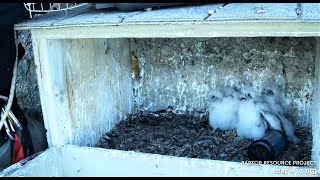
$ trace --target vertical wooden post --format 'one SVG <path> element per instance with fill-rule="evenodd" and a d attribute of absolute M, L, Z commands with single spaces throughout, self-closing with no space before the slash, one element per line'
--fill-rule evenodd
<path fill-rule="evenodd" d="M 312 121 L 312 134 L 313 138 L 312 155 L 312 160 L 316 162 L 316 167 L 319 171 L 320 169 L 320 164 L 319 166 L 320 160 L 320 100 L 319 102 L 320 94 L 320 38 L 316 37 L 315 39 L 316 43 L 316 47 L 315 68 L 315 84 L 313 102 Z"/>

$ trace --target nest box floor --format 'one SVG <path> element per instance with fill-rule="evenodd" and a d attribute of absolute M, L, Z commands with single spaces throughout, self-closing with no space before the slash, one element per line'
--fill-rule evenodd
<path fill-rule="evenodd" d="M 135 114 L 131 116 L 125 121 L 120 122 L 108 133 L 101 138 L 96 145 L 97 147 L 120 150 L 141 152 L 182 157 L 218 160 L 233 161 L 238 162 L 248 160 L 247 151 L 248 146 L 254 141 L 237 137 L 236 131 L 226 131 L 214 130 L 209 126 L 207 116 L 202 117 L 191 115 L 179 115 L 169 112 L 164 113 L 150 114 L 143 113 Z M 296 132 L 297 136 L 304 140 L 304 144 L 298 145 L 287 142 L 286 147 L 280 156 L 275 160 L 292 161 L 302 160 L 304 161 L 311 160 L 312 134 L 310 128 L 299 128 Z"/>

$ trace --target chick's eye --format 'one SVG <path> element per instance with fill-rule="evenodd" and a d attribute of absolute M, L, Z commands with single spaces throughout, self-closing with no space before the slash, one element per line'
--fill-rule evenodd
<path fill-rule="evenodd" d="M 273 92 L 271 90 L 267 90 L 267 93 L 271 94 Z"/>
<path fill-rule="evenodd" d="M 216 97 L 213 95 L 211 95 L 210 98 L 213 99 Z"/>

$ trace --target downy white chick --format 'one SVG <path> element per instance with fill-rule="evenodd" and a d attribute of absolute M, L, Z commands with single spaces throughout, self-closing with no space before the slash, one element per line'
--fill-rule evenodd
<path fill-rule="evenodd" d="M 239 121 L 237 127 L 237 135 L 242 138 L 250 139 L 254 140 L 262 138 L 265 134 L 266 129 L 266 125 L 264 121 L 261 117 L 259 110 L 254 101 L 254 98 L 256 98 L 256 95 L 254 91 L 251 87 L 246 86 L 242 88 L 241 89 L 241 94 L 239 107 L 238 114 Z"/>
<path fill-rule="evenodd" d="M 241 93 L 235 89 L 231 87 L 226 86 L 226 87 L 221 88 L 224 95 L 224 97 L 232 96 L 233 97 L 239 101 L 240 99 L 240 97 Z"/>
<path fill-rule="evenodd" d="M 209 107 L 208 112 L 209 110 L 209 125 L 214 129 L 227 130 L 231 130 L 236 129 L 238 121 L 237 113 L 239 104 L 239 91 L 238 93 L 235 89 L 228 87 L 220 87 L 209 91 L 208 95 Z"/>
<path fill-rule="evenodd" d="M 239 118 L 239 122 L 237 128 L 237 133 L 239 137 L 256 140 L 262 138 L 265 134 L 265 132 L 268 128 L 277 130 L 281 130 L 281 125 L 280 121 L 277 116 L 272 113 L 269 106 L 265 103 L 263 101 L 260 96 L 255 93 L 252 87 L 245 86 L 241 90 L 242 94 L 238 114 Z"/>
<path fill-rule="evenodd" d="M 301 142 L 301 141 L 294 133 L 294 129 L 295 129 L 291 121 L 285 117 L 285 111 L 282 103 L 281 102 L 280 98 L 278 97 L 278 93 L 275 87 L 271 86 L 264 88 L 261 93 L 263 100 L 268 104 L 272 111 L 272 113 L 276 115 L 280 120 L 282 127 L 283 130 L 287 137 L 289 141 L 294 143 L 297 144 Z"/>

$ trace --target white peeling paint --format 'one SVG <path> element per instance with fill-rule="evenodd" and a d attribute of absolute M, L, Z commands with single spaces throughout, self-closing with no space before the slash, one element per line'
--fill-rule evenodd
<path fill-rule="evenodd" d="M 77 39 L 73 40 L 65 39 L 63 40 L 48 40 L 52 46 L 48 47 L 47 51 L 39 52 L 42 54 L 48 53 L 47 59 L 41 59 L 40 63 L 42 68 L 39 73 L 49 77 L 44 77 L 40 80 L 50 85 L 43 86 L 41 93 L 46 96 L 47 102 L 43 98 L 41 102 L 44 109 L 52 114 L 43 119 L 47 129 L 50 129 L 49 134 L 51 140 L 48 146 L 55 145 L 72 144 L 93 146 L 98 141 L 99 137 L 113 128 L 117 122 L 124 119 L 129 114 L 133 112 L 133 101 L 132 86 L 130 72 L 129 49 L 128 40 L 124 39 Z M 57 121 L 56 116 L 60 118 Z"/>
<path fill-rule="evenodd" d="M 156 177 L 171 177 L 169 176 L 180 177 L 192 176 L 194 177 L 217 176 L 242 176 L 246 177 L 259 176 L 280 176 L 284 177 L 297 176 L 316 176 L 315 174 L 309 173 L 295 173 L 289 174 L 279 173 L 275 170 L 284 169 L 288 169 L 288 166 L 258 165 L 248 165 L 236 162 L 221 161 L 192 158 L 170 156 L 146 153 L 141 153 L 130 151 L 125 151 L 97 148 L 84 147 L 71 145 L 66 145 L 60 148 L 52 147 L 43 153 L 23 166 L 10 173 L 6 172 L 6 176 L 52 176 L 67 177 L 100 176 L 143 177 L 149 176 Z M 301 169 L 305 171 L 307 169 L 314 169 L 314 166 L 304 167 L 289 166 L 292 169 Z M 14 168 L 10 167 L 4 171 L 11 172 L 8 170 Z M 50 159 L 61 160 L 59 161 L 50 161 Z"/>

